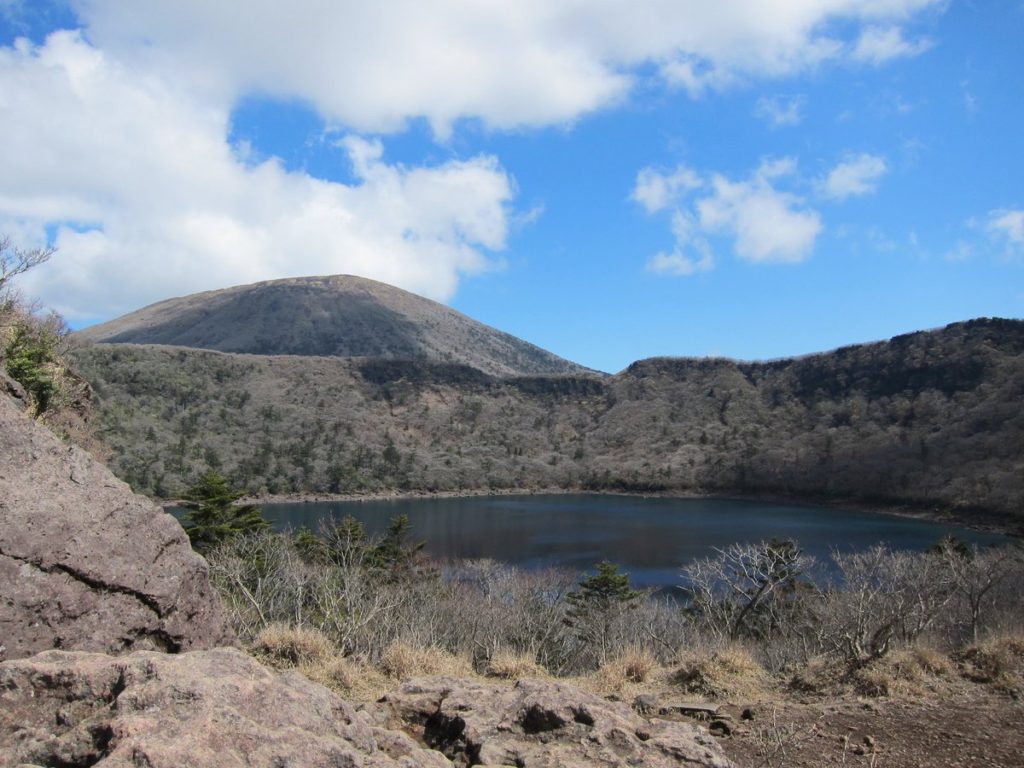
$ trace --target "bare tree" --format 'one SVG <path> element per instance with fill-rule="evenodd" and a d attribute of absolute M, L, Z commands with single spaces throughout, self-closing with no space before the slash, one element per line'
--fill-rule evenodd
<path fill-rule="evenodd" d="M 968 615 L 968 624 L 972 639 L 977 642 L 982 622 L 982 613 L 991 605 L 993 595 L 997 587 L 1024 567 L 1024 552 L 1019 547 L 1009 546 L 982 550 L 975 546 L 960 546 L 946 538 L 938 545 L 938 553 L 949 570 L 956 590 L 966 604 Z"/>
<path fill-rule="evenodd" d="M 691 610 L 719 637 L 735 639 L 745 634 L 763 635 L 781 627 L 784 619 L 781 614 L 798 594 L 799 577 L 814 566 L 814 559 L 801 551 L 795 542 L 771 540 L 752 544 L 734 544 L 717 551 L 717 556 L 694 561 L 682 569 L 683 590 L 688 593 Z"/>
<path fill-rule="evenodd" d="M 883 545 L 877 545 L 867 550 L 846 554 L 834 553 L 833 557 L 842 577 L 841 585 L 826 594 L 822 611 L 822 632 L 827 646 L 840 653 L 853 668 L 863 666 L 887 654 L 893 641 L 913 642 L 938 622 L 954 595 L 954 587 L 948 570 L 937 554 L 894 551 Z"/>
<path fill-rule="evenodd" d="M 6 235 L 0 235 L 0 301 L 6 300 L 10 287 L 10 281 L 17 276 L 49 260 L 56 250 L 48 247 L 25 250 L 12 246 L 10 237 Z"/>

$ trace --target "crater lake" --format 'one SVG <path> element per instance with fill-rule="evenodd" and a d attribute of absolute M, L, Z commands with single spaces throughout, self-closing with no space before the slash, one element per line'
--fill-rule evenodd
<path fill-rule="evenodd" d="M 968 529 L 952 524 L 872 512 L 795 504 L 740 500 L 693 498 L 663 498 L 586 494 L 554 494 L 263 504 L 263 513 L 277 531 L 304 526 L 315 532 L 321 519 L 350 515 L 363 523 L 369 535 L 382 534 L 394 516 L 406 514 L 411 524 L 411 540 L 425 542 L 425 550 L 436 559 L 469 559 L 488 558 L 528 569 L 561 568 L 584 572 L 605 558 L 629 573 L 634 586 L 662 588 L 679 584 L 679 567 L 694 559 L 714 555 L 714 548 L 775 538 L 795 540 L 805 552 L 816 557 L 827 572 L 831 551 L 857 551 L 881 543 L 896 549 L 923 551 L 948 534 L 978 545 L 1007 543 L 1007 536 Z"/>

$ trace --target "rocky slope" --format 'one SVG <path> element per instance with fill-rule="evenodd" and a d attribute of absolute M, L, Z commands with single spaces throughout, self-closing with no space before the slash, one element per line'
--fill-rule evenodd
<path fill-rule="evenodd" d="M 709 734 L 694 725 L 643 720 L 622 704 L 614 704 L 553 681 L 529 680 L 511 688 L 448 678 L 411 681 L 387 698 L 380 708 L 359 711 L 324 688 L 294 673 L 275 674 L 234 648 L 173 655 L 139 651 L 123 657 L 51 651 L 29 659 L 0 664 L 0 768 L 22 765 L 177 768 L 181 766 L 275 768 L 281 767 L 448 768 L 455 765 L 579 766 L 645 765 L 654 768 L 683 765 L 728 768 L 731 764 Z"/>
<path fill-rule="evenodd" d="M 492 375 L 554 374 L 580 372 L 583 368 L 515 337 L 486 326 L 440 304 L 373 280 L 343 275 L 279 280 L 209 292 L 164 301 L 78 333 L 77 337 L 86 342 L 157 344 L 256 354 L 414 359 L 469 365 Z"/>
<path fill-rule="evenodd" d="M 51 648 L 119 652 L 141 647 L 172 651 L 212 647 L 230 642 L 233 637 L 222 615 L 220 603 L 209 582 L 206 562 L 193 553 L 179 523 L 148 500 L 137 495 L 84 451 L 60 442 L 51 432 L 28 418 L 16 402 L 0 393 L 0 634 L 1 658 L 18 658 Z"/>
<path fill-rule="evenodd" d="M 95 345 L 75 352 L 75 364 L 96 389 L 103 435 L 117 472 L 145 493 L 178 494 L 200 472 L 215 468 L 256 493 L 549 488 L 758 494 L 904 505 L 954 512 L 965 518 L 1021 519 L 1024 500 L 1024 321 L 979 320 L 797 359 L 750 364 L 721 359 L 653 359 L 637 362 L 618 375 L 491 377 L 470 366 L 398 360 L 244 356 L 178 348 L 116 344 Z"/>

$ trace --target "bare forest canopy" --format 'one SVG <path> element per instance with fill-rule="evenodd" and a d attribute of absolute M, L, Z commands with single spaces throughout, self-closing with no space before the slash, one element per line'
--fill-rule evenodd
<path fill-rule="evenodd" d="M 498 490 L 541 488 L 753 494 L 902 506 L 955 514 L 962 519 L 1020 525 L 1024 506 L 1024 321 L 983 319 L 795 359 L 750 364 L 722 359 L 657 358 L 640 361 L 614 377 L 590 373 L 496 376 L 465 363 L 425 359 L 279 356 L 229 353 L 178 347 L 105 342 L 73 351 L 73 363 L 95 389 L 99 411 L 97 428 L 115 471 L 141 492 L 174 497 L 208 470 L 216 470 L 253 493 Z"/>

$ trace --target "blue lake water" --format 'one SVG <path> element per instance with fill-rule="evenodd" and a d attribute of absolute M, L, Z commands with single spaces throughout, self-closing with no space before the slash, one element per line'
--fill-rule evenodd
<path fill-rule="evenodd" d="M 264 514 L 277 529 L 306 526 L 315 531 L 321 518 L 351 516 L 363 522 L 369 534 L 382 533 L 395 515 L 408 515 L 415 539 L 426 542 L 426 551 L 438 558 L 489 558 L 529 569 L 556 567 L 586 572 L 604 558 L 619 564 L 637 587 L 663 587 L 679 584 L 678 568 L 692 559 L 713 555 L 713 549 L 737 542 L 755 542 L 773 537 L 795 539 L 807 553 L 826 561 L 833 550 L 847 551 L 864 549 L 881 542 L 898 549 L 924 550 L 947 534 L 982 545 L 1007 542 L 1006 537 L 945 524 L 874 513 L 789 504 L 713 499 L 678 499 L 604 495 L 564 495 L 511 496 L 276 504 L 263 505 Z"/>

